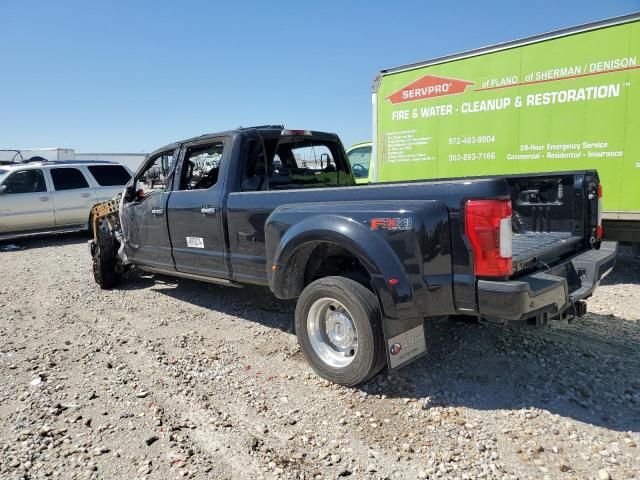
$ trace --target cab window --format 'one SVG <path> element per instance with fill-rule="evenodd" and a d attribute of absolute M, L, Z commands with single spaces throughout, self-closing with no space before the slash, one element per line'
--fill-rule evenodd
<path fill-rule="evenodd" d="M 42 170 L 37 169 L 29 170 L 25 170 L 17 171 L 10 175 L 4 183 L 6 187 L 5 194 L 18 194 L 44 192 L 47 192 L 46 184 Z"/>
<path fill-rule="evenodd" d="M 290 139 L 283 139 L 278 142 L 275 153 L 268 166 L 268 186 L 269 190 L 304 188 L 333 187 L 348 184 L 349 175 L 336 142 L 320 141 L 306 138 L 302 139 L 292 138 Z"/>
<path fill-rule="evenodd" d="M 183 163 L 179 190 L 193 190 L 208 189 L 214 186 L 218 181 L 220 166 L 224 148 L 223 142 L 218 141 L 213 143 L 191 147 L 187 149 Z"/>
<path fill-rule="evenodd" d="M 307 137 L 264 138 L 264 153 L 259 141 L 252 142 L 247 150 L 241 183 L 241 191 L 275 190 L 332 187 L 352 185 L 351 175 L 338 142 L 327 140 L 318 140 Z"/>
<path fill-rule="evenodd" d="M 136 182 L 136 188 L 138 192 L 138 196 L 144 196 L 155 193 L 165 191 L 169 189 L 170 178 L 173 172 L 176 158 L 175 154 L 175 150 L 165 152 L 161 153 L 152 158 L 143 171 L 138 176 Z"/>
<path fill-rule="evenodd" d="M 260 142 L 256 139 L 252 139 L 247 141 L 241 184 L 241 191 L 255 191 L 266 190 L 267 186 L 266 177 L 266 166 L 265 155 L 262 151 Z"/>

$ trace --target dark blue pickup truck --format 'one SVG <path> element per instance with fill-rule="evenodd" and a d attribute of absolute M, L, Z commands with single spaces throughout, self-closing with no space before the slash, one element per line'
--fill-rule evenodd
<path fill-rule="evenodd" d="M 92 215 L 95 237 L 90 243 L 95 281 L 103 288 L 113 288 L 130 265 L 148 271 L 233 286 L 252 284 L 268 286 L 277 298 L 296 299 L 295 330 L 304 355 L 320 376 L 344 385 L 356 385 L 376 374 L 386 365 L 395 370 L 426 353 L 424 323 L 435 316 L 464 315 L 491 322 L 541 326 L 551 320 L 582 316 L 587 310 L 585 300 L 615 264 L 616 243 L 601 243 L 601 188 L 596 171 L 401 183 L 356 185 L 343 147 L 337 135 L 313 131 L 289 130 L 275 125 L 225 131 L 170 144 L 154 152 L 130 181 L 120 198 L 95 206 Z"/>

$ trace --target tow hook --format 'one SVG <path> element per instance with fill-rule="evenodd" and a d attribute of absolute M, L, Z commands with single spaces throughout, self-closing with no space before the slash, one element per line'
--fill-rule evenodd
<path fill-rule="evenodd" d="M 583 317 L 587 312 L 587 304 L 588 303 L 583 300 L 579 300 L 573 304 L 573 319 Z"/>
<path fill-rule="evenodd" d="M 577 317 L 583 317 L 587 312 L 587 304 L 586 302 L 581 300 L 582 301 L 579 301 L 575 302 L 574 307 L 575 305 L 575 313 Z"/>
<path fill-rule="evenodd" d="M 572 303 L 573 309 L 573 315 L 570 315 L 570 310 L 566 311 L 565 314 L 567 317 L 568 323 L 571 323 L 577 318 L 583 317 L 587 312 L 587 304 L 584 300 L 580 300 Z"/>

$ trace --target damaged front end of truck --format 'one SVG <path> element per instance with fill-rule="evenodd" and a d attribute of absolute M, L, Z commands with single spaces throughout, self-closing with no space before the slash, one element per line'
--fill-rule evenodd
<path fill-rule="evenodd" d="M 89 250 L 93 260 L 93 273 L 95 281 L 99 284 L 102 289 L 110 289 L 118 284 L 122 275 L 127 271 L 130 265 L 124 253 L 121 223 L 119 215 L 122 193 L 109 200 L 95 205 L 91 211 L 91 225 L 93 233 L 93 239 L 88 242 Z"/>

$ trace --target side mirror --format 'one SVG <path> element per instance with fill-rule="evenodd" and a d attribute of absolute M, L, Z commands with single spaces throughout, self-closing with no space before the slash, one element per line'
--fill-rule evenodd
<path fill-rule="evenodd" d="M 130 184 L 125 187 L 124 194 L 124 201 L 127 202 L 133 201 L 136 197 L 135 184 Z"/>
<path fill-rule="evenodd" d="M 8 189 L 7 185 L 0 185 L 0 195 L 6 194 Z"/>

